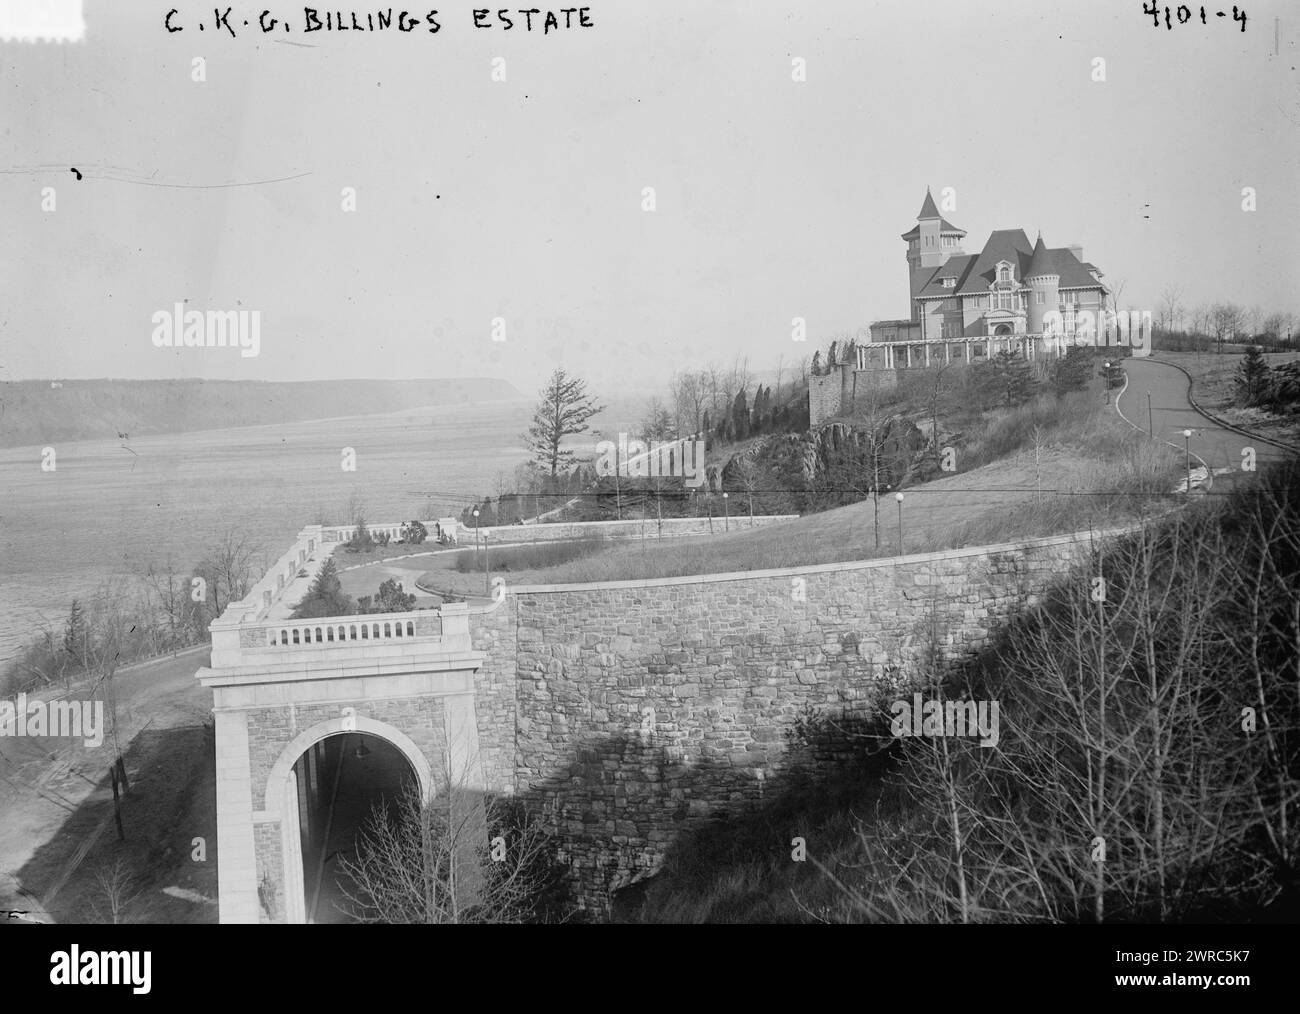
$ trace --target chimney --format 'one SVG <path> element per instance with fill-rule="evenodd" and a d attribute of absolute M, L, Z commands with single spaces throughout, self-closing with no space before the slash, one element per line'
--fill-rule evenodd
<path fill-rule="evenodd" d="M 1081 245 L 1075 244 L 1071 244 L 1068 248 L 1078 261 L 1083 262 L 1083 250 Z"/>

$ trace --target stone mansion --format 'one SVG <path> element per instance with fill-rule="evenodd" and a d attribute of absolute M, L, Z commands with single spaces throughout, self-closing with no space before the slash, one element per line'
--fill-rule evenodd
<path fill-rule="evenodd" d="M 1117 329 L 1107 326 L 1105 310 L 1108 292 L 1099 269 L 1084 259 L 1081 246 L 1049 248 L 1040 234 L 1032 246 L 1022 229 L 994 230 L 979 253 L 967 253 L 962 246 L 967 233 L 942 217 L 928 189 L 915 226 L 900 237 L 906 242 L 911 317 L 876 321 L 869 326 L 870 341 L 857 341 L 855 362 L 836 364 L 824 375 L 810 378 L 810 420 L 814 425 L 837 412 L 852 400 L 863 381 L 893 385 L 898 370 L 951 362 L 974 363 L 985 361 L 1003 349 L 1021 352 L 1030 360 L 1072 344 L 1116 344 Z"/>

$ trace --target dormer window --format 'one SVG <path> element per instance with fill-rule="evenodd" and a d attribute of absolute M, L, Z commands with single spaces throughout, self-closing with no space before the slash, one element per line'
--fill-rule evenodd
<path fill-rule="evenodd" d="M 999 285 L 1008 284 L 1012 281 L 1012 269 L 1010 264 L 1006 261 L 997 263 L 997 280 Z"/>
<path fill-rule="evenodd" d="M 945 277 L 941 279 L 942 286 L 945 288 L 955 288 L 955 277 Z"/>

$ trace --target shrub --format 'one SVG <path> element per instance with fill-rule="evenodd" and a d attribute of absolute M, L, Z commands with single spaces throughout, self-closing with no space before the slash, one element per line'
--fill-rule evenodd
<path fill-rule="evenodd" d="M 1093 357 L 1091 349 L 1083 346 L 1072 346 L 1066 355 L 1053 361 L 1049 369 L 1050 387 L 1056 394 L 1064 394 L 1074 391 L 1084 390 L 1087 386 L 1091 374 Z"/>
<path fill-rule="evenodd" d="M 355 605 L 350 597 L 343 592 L 334 561 L 331 557 L 325 561 L 304 598 L 299 602 L 292 615 L 293 619 L 348 615 L 355 613 Z"/>
<path fill-rule="evenodd" d="M 1247 408 L 1262 405 L 1270 401 L 1271 378 L 1269 368 L 1257 346 L 1250 346 L 1238 367 L 1237 374 L 1234 381 L 1236 403 Z"/>

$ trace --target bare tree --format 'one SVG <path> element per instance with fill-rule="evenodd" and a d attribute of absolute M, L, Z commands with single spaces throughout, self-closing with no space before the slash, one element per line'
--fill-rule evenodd
<path fill-rule="evenodd" d="M 1262 320 L 1260 330 L 1262 335 L 1275 341 L 1284 341 L 1289 339 L 1294 325 L 1294 315 L 1289 312 L 1276 312 L 1266 315 Z"/>
<path fill-rule="evenodd" d="M 725 405 L 729 410 L 730 404 L 729 397 L 723 390 L 724 382 L 722 372 L 716 363 L 710 362 L 702 372 L 708 392 L 710 416 L 715 421 L 721 418 L 720 409 Z"/>
<path fill-rule="evenodd" d="M 542 901 L 551 877 L 547 841 L 537 824 L 503 802 L 486 803 L 480 794 L 456 783 L 434 799 L 422 799 L 417 788 L 409 784 L 396 804 L 379 803 L 358 840 L 356 858 L 341 857 L 341 888 L 348 902 L 348 913 L 358 921 L 371 923 L 436 924 L 527 922 L 542 916 Z"/>
<path fill-rule="evenodd" d="M 676 431 L 671 414 L 657 397 L 652 397 L 648 403 L 645 415 L 639 426 L 642 437 L 648 441 L 661 441 L 670 440 L 676 435 Z"/>
<path fill-rule="evenodd" d="M 1167 333 L 1176 329 L 1183 316 L 1182 298 L 1183 294 L 1183 287 L 1176 284 L 1171 284 L 1162 289 L 1160 307 L 1160 324 L 1162 331 Z"/>
<path fill-rule="evenodd" d="M 196 569 L 196 573 L 205 581 L 205 594 L 211 618 L 219 617 L 229 603 L 243 600 L 253 583 L 254 562 L 261 548 L 245 534 L 229 526 L 208 551 Z"/>
<path fill-rule="evenodd" d="M 367 508 L 363 495 L 359 489 L 354 488 L 350 493 L 344 508 L 343 524 L 355 525 L 363 520 L 367 512 Z"/>
<path fill-rule="evenodd" d="M 103 863 L 94 871 L 97 896 L 91 903 L 92 909 L 102 921 L 117 925 L 125 922 L 128 911 L 136 900 L 143 894 L 143 888 L 138 879 L 132 873 L 124 858 L 119 856 L 111 864 Z"/>
<path fill-rule="evenodd" d="M 157 612 L 162 615 L 166 624 L 167 638 L 171 646 L 189 643 L 194 631 L 194 615 L 201 605 L 193 599 L 193 588 L 190 576 L 182 574 L 178 569 L 171 554 L 167 555 L 160 569 L 151 562 L 145 573 L 146 585 L 152 595 Z"/>
<path fill-rule="evenodd" d="M 1230 338 L 1235 337 L 1244 324 L 1244 312 L 1239 305 L 1229 302 L 1219 302 L 1212 305 L 1209 309 L 1207 323 L 1218 347 L 1218 351 L 1222 353 L 1224 342 Z"/>
<path fill-rule="evenodd" d="M 843 889 L 846 918 L 882 921 L 1194 921 L 1215 905 L 1246 903 L 1261 909 L 1297 893 L 1294 872 L 1299 855 L 1300 751 L 1300 535 L 1293 466 L 1222 508 L 1173 517 L 1118 541 L 1098 543 L 1096 555 L 1014 624 L 985 663 L 961 670 L 920 657 L 912 683 L 951 700 L 985 698 L 1001 705 L 996 749 L 985 749 L 973 738 L 903 739 L 898 806 L 861 827 L 861 852 L 828 872 Z"/>

